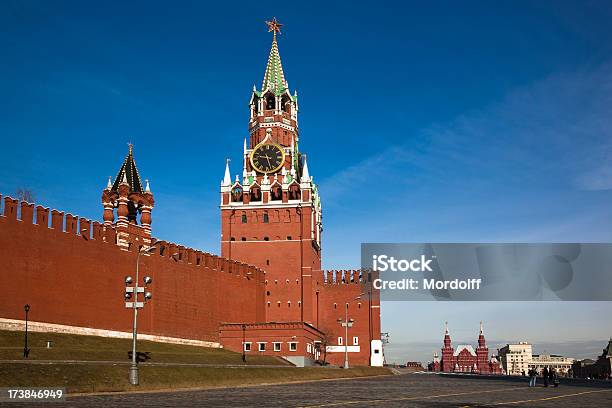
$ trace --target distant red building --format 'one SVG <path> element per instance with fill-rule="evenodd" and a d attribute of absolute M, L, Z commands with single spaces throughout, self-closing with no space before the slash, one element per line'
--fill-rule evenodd
<path fill-rule="evenodd" d="M 478 345 L 475 350 L 471 345 L 459 345 L 455 348 L 452 347 L 447 323 L 445 328 L 444 345 L 441 350 L 441 359 L 436 352 L 433 360 L 428 367 L 430 371 L 470 373 L 485 374 L 502 374 L 502 369 L 498 359 L 494 356 L 489 357 L 488 349 L 486 345 L 482 322 L 481 321 L 478 341 Z"/>

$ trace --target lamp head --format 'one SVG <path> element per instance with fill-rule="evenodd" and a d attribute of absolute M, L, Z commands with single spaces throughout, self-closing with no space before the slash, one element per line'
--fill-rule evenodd
<path fill-rule="evenodd" d="M 152 297 L 152 293 L 150 292 L 146 292 L 144 296 L 146 300 L 150 300 Z"/>
<path fill-rule="evenodd" d="M 126 276 L 125 279 L 125 284 L 128 285 L 132 283 L 133 281 L 132 277 L 130 276 Z"/>
<path fill-rule="evenodd" d="M 151 284 L 152 282 L 152 278 L 148 276 L 146 276 L 143 278 L 143 282 L 146 284 Z"/>
<path fill-rule="evenodd" d="M 30 308 L 30 305 L 28 304 L 27 303 L 24 307 L 24 311 L 27 312 L 29 312 Z"/>
<path fill-rule="evenodd" d="M 124 295 L 125 299 L 127 300 L 131 299 L 132 295 L 132 293 L 128 292 L 127 291 Z"/>

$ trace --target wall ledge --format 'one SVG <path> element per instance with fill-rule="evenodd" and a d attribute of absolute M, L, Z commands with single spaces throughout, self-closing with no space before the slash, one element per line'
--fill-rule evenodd
<path fill-rule="evenodd" d="M 28 331 L 35 332 L 44 332 L 71 334 L 95 336 L 113 338 L 132 338 L 132 332 L 125 332 L 109 330 L 64 325 L 41 322 L 28 321 Z M 214 348 L 220 348 L 220 343 L 205 341 L 153 335 L 138 333 L 138 339 L 164 343 L 187 345 Z M 17 331 L 25 331 L 25 321 L 12 319 L 0 318 L 0 330 Z"/>

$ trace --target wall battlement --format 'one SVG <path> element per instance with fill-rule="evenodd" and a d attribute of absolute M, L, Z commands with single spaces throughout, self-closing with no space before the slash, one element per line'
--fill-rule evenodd
<path fill-rule="evenodd" d="M 146 236 L 130 236 L 126 245 L 120 245 L 116 227 L 32 203 L 24 202 L 0 195 L 0 263 L 3 267 L 0 273 L 0 318 L 19 320 L 23 318 L 23 304 L 31 304 L 30 318 L 34 321 L 78 327 L 127 332 L 131 330 L 131 317 L 124 304 L 125 276 L 134 276 L 138 251 L 150 242 Z M 154 296 L 143 310 L 139 322 L 142 333 L 157 336 L 218 342 L 218 322 L 243 322 L 248 323 L 265 321 L 264 296 L 264 272 L 259 268 L 167 241 L 161 241 L 154 252 L 141 256 L 139 262 L 141 277 L 150 276 L 153 280 L 150 290 Z M 139 225 L 128 224 L 128 235 L 131 229 L 140 229 Z"/>
<path fill-rule="evenodd" d="M 365 284 L 367 277 L 360 268 L 355 270 L 328 270 L 320 271 L 323 281 L 320 283 L 331 285 L 341 285 L 345 284 L 349 285 L 354 284 Z"/>
<path fill-rule="evenodd" d="M 62 233 L 62 237 L 69 237 L 94 244 L 110 244 L 107 248 L 136 253 L 142 246 L 142 242 L 135 240 L 138 245 L 133 245 L 125 249 L 117 245 L 117 235 L 114 227 L 76 215 L 19 200 L 0 194 L 0 222 L 18 223 L 46 228 L 57 233 Z M 241 262 L 224 258 L 213 254 L 164 240 L 160 240 L 159 248 L 148 256 L 166 258 L 180 264 L 191 265 L 197 271 L 203 269 L 208 271 L 225 272 L 236 276 L 263 281 L 265 272 L 255 266 Z"/>

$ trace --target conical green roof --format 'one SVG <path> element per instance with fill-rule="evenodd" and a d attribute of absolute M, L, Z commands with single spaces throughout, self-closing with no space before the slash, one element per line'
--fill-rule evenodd
<path fill-rule="evenodd" d="M 288 87 L 287 81 L 285 79 L 280 56 L 276 39 L 276 34 L 275 32 L 273 39 L 262 86 L 262 93 L 269 89 L 278 95 L 285 91 Z"/>

